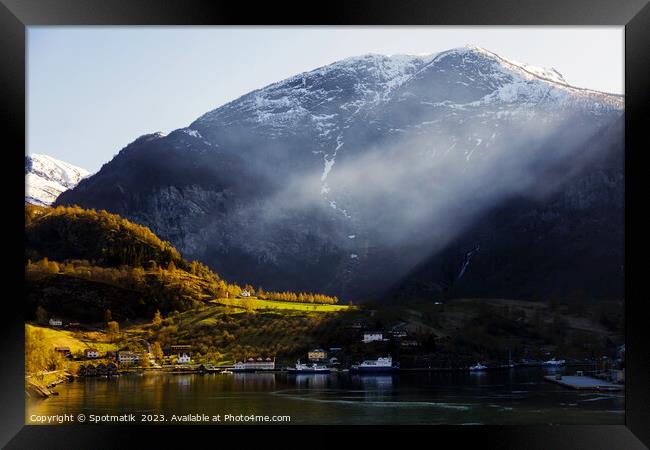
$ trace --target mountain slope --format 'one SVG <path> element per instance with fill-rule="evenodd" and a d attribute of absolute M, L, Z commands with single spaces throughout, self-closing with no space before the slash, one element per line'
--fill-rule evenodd
<path fill-rule="evenodd" d="M 594 295 L 619 295 L 620 274 L 590 258 L 603 241 L 614 266 L 618 263 L 621 232 L 611 237 L 606 222 L 615 228 L 622 203 L 622 97 L 569 86 L 557 72 L 514 62 L 476 46 L 425 56 L 366 55 L 340 61 L 254 91 L 201 116 L 193 123 L 168 135 L 147 135 L 130 144 L 96 174 L 61 196 L 56 203 L 106 209 L 145 225 L 187 254 L 208 264 L 230 279 L 245 277 L 271 288 L 318 290 L 349 298 L 381 298 L 398 286 L 415 285 L 420 295 L 447 289 L 450 283 L 435 270 L 426 271 L 426 289 L 420 288 L 421 268 L 441 257 L 465 280 L 494 279 L 489 285 L 477 281 L 466 286 L 469 295 L 509 292 L 518 296 L 530 296 L 537 290 L 562 292 L 584 286 L 586 277 L 577 276 L 577 267 L 605 280 Z M 486 238 L 476 239 L 477 230 L 499 246 L 499 255 L 525 274 L 543 267 L 553 286 L 514 282 L 507 270 L 497 271 L 494 265 L 465 264 L 464 256 Z M 530 255 L 516 251 L 515 243 L 535 242 L 538 230 L 529 224 L 541 221 L 557 231 L 549 234 L 542 254 Z M 571 251 L 575 229 L 587 237 L 579 262 Z M 604 191 L 609 194 L 586 205 L 580 200 Z M 505 216 L 496 222 L 484 221 L 499 211 Z M 581 221 L 587 212 L 601 220 Z M 546 264 L 561 254 L 562 264 Z"/>
<path fill-rule="evenodd" d="M 163 312 L 182 311 L 219 299 L 227 299 L 233 305 L 244 306 L 238 297 L 243 287 L 228 283 L 200 262 L 185 260 L 172 245 L 160 239 L 147 228 L 105 211 L 87 210 L 76 206 L 51 208 L 27 204 L 25 208 L 25 242 L 27 314 L 32 317 L 39 305 L 49 311 L 87 321 L 101 321 L 105 310 L 110 309 L 116 319 L 151 317 L 157 309 Z M 260 290 L 259 296 L 270 301 L 283 299 L 290 302 L 335 304 L 339 299 L 312 293 L 266 292 Z M 255 290 L 250 286 L 245 286 L 250 293 Z"/>
<path fill-rule="evenodd" d="M 162 241 L 148 229 L 103 211 L 86 210 L 76 207 L 47 208 L 28 204 L 25 209 L 26 303 L 28 317 L 32 316 L 39 305 L 48 311 L 86 321 L 102 321 L 105 309 L 110 309 L 116 319 L 150 317 L 157 308 L 163 311 L 184 310 L 216 297 L 227 286 L 218 276 L 202 265 L 188 262 L 168 243 Z"/>
<path fill-rule="evenodd" d="M 53 203 L 60 194 L 66 190 L 73 188 L 84 178 L 91 174 L 86 170 L 43 154 L 33 154 L 25 156 L 25 202 L 43 206 L 47 206 Z"/>

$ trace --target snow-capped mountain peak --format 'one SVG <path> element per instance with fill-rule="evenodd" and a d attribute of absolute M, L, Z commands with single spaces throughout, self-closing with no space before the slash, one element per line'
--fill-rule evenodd
<path fill-rule="evenodd" d="M 484 48 L 472 45 L 465 47 L 471 51 L 484 54 L 489 57 L 496 58 L 505 68 L 519 70 L 536 77 L 542 80 L 564 85 L 570 86 L 561 73 L 554 68 L 547 68 L 537 66 L 507 58 Z"/>
<path fill-rule="evenodd" d="M 518 101 L 527 96 L 530 103 L 553 102 L 555 106 L 596 100 L 605 108 L 622 109 L 623 97 L 570 85 L 555 68 L 544 68 L 506 58 L 482 47 L 468 45 L 440 52 L 423 55 L 403 54 L 386 55 L 373 53 L 350 57 L 288 78 L 251 92 L 198 118 L 191 127 L 200 129 L 212 123 L 231 123 L 239 120 L 243 111 L 247 121 L 271 128 L 270 137 L 280 130 L 301 125 L 316 127 L 320 132 L 333 138 L 332 121 L 345 122 L 361 112 L 403 93 L 417 80 L 426 79 L 428 84 L 437 83 L 443 78 L 445 83 L 473 85 L 485 88 L 483 102 L 503 101 L 508 102 L 515 96 Z"/>
<path fill-rule="evenodd" d="M 417 275 L 415 267 L 425 267 L 422 286 L 448 286 L 450 274 L 467 287 L 493 295 L 520 295 L 519 286 L 513 286 L 511 267 L 520 267 L 521 280 L 548 262 L 547 267 L 563 267 L 545 258 L 559 256 L 565 266 L 583 267 L 572 255 L 588 258 L 582 251 L 606 240 L 609 254 L 616 255 L 618 245 L 609 239 L 623 203 L 622 138 L 623 97 L 571 86 L 557 71 L 516 62 L 479 47 L 469 46 L 426 55 L 363 55 L 344 59 L 257 89 L 207 113 L 190 124 L 167 135 L 148 135 L 135 140 L 97 174 L 59 197 L 54 204 L 73 204 L 116 212 L 148 227 L 192 258 L 205 262 L 228 278 L 254 272 L 255 283 L 275 289 L 286 289 L 279 280 L 291 280 L 294 289 L 327 290 L 344 298 L 371 298 Z M 554 286 L 568 286 L 581 275 L 553 269 L 548 274 Z M 613 269 L 584 275 L 591 284 L 607 277 L 614 287 Z M 514 263 L 492 279 L 494 268 L 511 259 Z"/>
<path fill-rule="evenodd" d="M 33 154 L 25 156 L 25 201 L 33 204 L 42 205 L 51 205 L 61 193 L 76 186 L 81 180 L 89 176 L 91 173 L 84 169 L 43 154 Z"/>

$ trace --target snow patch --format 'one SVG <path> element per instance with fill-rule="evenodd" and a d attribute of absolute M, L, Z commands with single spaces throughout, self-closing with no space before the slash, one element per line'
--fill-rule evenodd
<path fill-rule="evenodd" d="M 26 157 L 25 192 L 26 201 L 30 203 L 46 206 L 52 204 L 61 193 L 76 186 L 81 180 L 91 175 L 89 171 L 59 160 L 47 155 L 39 154 L 31 154 Z"/>
<path fill-rule="evenodd" d="M 202 138 L 201 134 L 196 130 L 188 128 L 186 128 L 182 130 L 184 133 L 196 138 Z"/>

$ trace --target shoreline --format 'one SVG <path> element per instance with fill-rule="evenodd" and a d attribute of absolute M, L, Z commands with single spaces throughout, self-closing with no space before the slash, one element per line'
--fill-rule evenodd
<path fill-rule="evenodd" d="M 40 374 L 33 374 L 25 377 L 25 395 L 30 398 L 34 396 L 42 398 L 47 398 L 59 394 L 53 389 L 58 385 L 63 383 L 70 382 L 76 377 L 68 371 L 61 370 Z M 40 376 L 42 379 L 38 379 Z"/>

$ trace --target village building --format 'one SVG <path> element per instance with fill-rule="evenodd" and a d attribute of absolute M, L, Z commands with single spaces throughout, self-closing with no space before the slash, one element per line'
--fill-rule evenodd
<path fill-rule="evenodd" d="M 320 348 L 316 349 L 313 349 L 308 352 L 308 357 L 309 361 L 322 361 L 326 359 L 327 357 L 327 353 L 324 349 Z"/>
<path fill-rule="evenodd" d="M 126 364 L 134 364 L 139 362 L 141 357 L 140 353 L 129 351 L 119 351 L 117 357 L 119 363 Z"/>
<path fill-rule="evenodd" d="M 84 349 L 84 355 L 86 359 L 92 359 L 99 358 L 99 351 L 96 349 L 94 348 Z"/>
<path fill-rule="evenodd" d="M 103 376 L 101 375 L 107 375 L 107 369 L 105 364 L 101 363 L 97 365 L 97 375 Z"/>
<path fill-rule="evenodd" d="M 239 361 L 235 362 L 233 370 L 238 371 L 246 371 L 269 370 L 275 370 L 275 358 L 272 359 L 268 357 L 264 359 L 259 357 L 257 358 L 249 358 L 243 361 Z"/>
<path fill-rule="evenodd" d="M 179 355 L 182 353 L 188 353 L 188 355 L 191 351 L 191 345 L 185 344 L 177 344 L 169 346 L 169 350 L 168 355 Z"/>
<path fill-rule="evenodd" d="M 383 333 L 374 331 L 375 332 L 365 332 L 363 335 L 363 342 L 366 343 L 378 341 L 383 341 Z"/>
<path fill-rule="evenodd" d="M 52 317 L 52 318 L 49 319 L 49 325 L 51 326 L 60 327 L 63 325 L 63 321 L 60 319 Z"/>
<path fill-rule="evenodd" d="M 189 352 L 182 352 L 177 355 L 177 358 L 176 363 L 179 364 L 189 364 L 191 361 L 191 356 Z"/>
<path fill-rule="evenodd" d="M 55 347 L 55 352 L 62 354 L 65 358 L 71 357 L 71 351 L 69 347 L 65 346 L 61 346 L 59 347 Z"/>
<path fill-rule="evenodd" d="M 405 325 L 406 324 L 397 324 L 391 328 L 390 333 L 393 338 L 403 338 L 407 336 L 407 331 Z"/>
<path fill-rule="evenodd" d="M 97 375 L 97 371 L 96 367 L 92 364 L 90 364 L 85 367 L 85 371 L 84 372 L 85 376 L 89 376 L 90 377 L 95 376 Z"/>
<path fill-rule="evenodd" d="M 240 296 L 243 297 L 250 297 L 251 295 L 251 293 L 247 290 L 245 289 L 241 291 Z"/>

